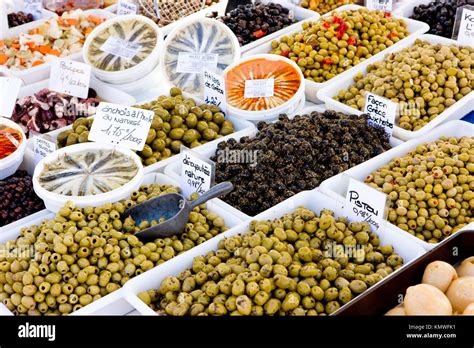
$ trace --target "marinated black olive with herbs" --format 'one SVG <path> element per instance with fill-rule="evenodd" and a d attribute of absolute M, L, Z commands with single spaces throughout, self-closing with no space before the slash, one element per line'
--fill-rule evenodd
<path fill-rule="evenodd" d="M 309 115 L 297 116 L 291 120 L 285 115 L 281 115 L 278 122 L 271 124 L 262 122 L 258 124 L 258 132 L 254 138 L 243 137 L 239 142 L 233 139 L 219 144 L 217 151 L 212 160 L 216 162 L 216 182 L 231 181 L 234 186 L 234 190 L 222 198 L 228 203 L 249 215 L 253 216 L 302 191 L 314 189 L 325 180 L 390 149 L 389 141 L 383 130 L 368 126 L 366 116 L 352 116 L 327 110 L 324 114 L 314 112 Z"/>
<path fill-rule="evenodd" d="M 429 33 L 449 38 L 451 38 L 456 17 L 456 12 L 458 8 L 467 5 L 474 5 L 474 0 L 436 0 L 438 1 L 433 1 L 425 5 L 416 6 L 413 10 L 414 14 L 410 18 L 427 23 L 430 27 Z"/>
<path fill-rule="evenodd" d="M 271 3 L 266 4 L 257 1 L 256 3 L 242 4 L 224 16 L 218 17 L 217 19 L 227 25 L 234 33 L 237 37 L 241 46 L 245 45 L 284 28 L 294 23 L 294 21 L 290 13 L 289 9 L 279 4 Z M 214 12 L 211 17 L 218 16 Z"/>
<path fill-rule="evenodd" d="M 39 211 L 45 208 L 44 205 L 43 200 L 38 197 L 33 190 L 32 178 L 25 170 L 18 170 L 16 173 L 0 181 L 0 227 L 16 221 Z"/>

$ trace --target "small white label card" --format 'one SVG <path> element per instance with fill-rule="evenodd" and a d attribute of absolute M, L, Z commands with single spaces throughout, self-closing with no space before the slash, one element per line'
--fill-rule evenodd
<path fill-rule="evenodd" d="M 211 71 L 206 69 L 203 73 L 204 77 L 204 102 L 210 105 L 214 105 L 220 108 L 222 112 L 226 113 L 226 100 L 225 85 L 225 81 L 224 77 L 218 75 Z"/>
<path fill-rule="evenodd" d="M 457 35 L 457 41 L 459 45 L 466 45 L 474 47 L 474 7 L 470 6 L 467 8 L 463 8 L 462 10 L 460 23 L 459 28 Z"/>
<path fill-rule="evenodd" d="M 393 1 L 391 0 L 366 0 L 365 5 L 369 10 L 378 10 L 386 12 L 391 12 L 393 8 Z"/>
<path fill-rule="evenodd" d="M 37 163 L 50 154 L 57 150 L 57 143 L 48 139 L 44 136 L 39 135 L 35 135 L 34 137 L 33 135 L 33 150 L 35 158 L 35 163 Z"/>
<path fill-rule="evenodd" d="M 0 116 L 11 118 L 22 83 L 21 79 L 14 77 L 0 77 Z"/>
<path fill-rule="evenodd" d="M 390 100 L 386 98 L 370 93 L 366 93 L 366 97 L 364 109 L 364 113 L 368 115 L 368 122 L 370 126 L 384 128 L 385 132 L 391 137 L 393 133 L 394 124 L 396 116 L 397 110 L 398 105 Z"/>
<path fill-rule="evenodd" d="M 91 72 L 91 66 L 83 63 L 64 59 L 56 59 L 52 61 L 49 83 L 49 89 L 58 92 L 81 98 L 87 98 L 89 91 Z"/>
<path fill-rule="evenodd" d="M 119 0 L 117 3 L 117 15 L 119 16 L 123 15 L 136 14 L 137 12 L 137 5 L 126 0 Z"/>
<path fill-rule="evenodd" d="M 218 61 L 218 54 L 198 54 L 183 52 L 179 52 L 177 66 L 176 71 L 179 73 L 202 73 L 205 69 L 215 71 Z"/>
<path fill-rule="evenodd" d="M 379 230 L 383 223 L 385 216 L 385 210 L 387 199 L 387 195 L 371 187 L 364 183 L 349 177 L 349 183 L 344 205 L 344 213 L 351 221 L 368 222 L 375 232 Z"/>
<path fill-rule="evenodd" d="M 183 146 L 181 147 L 182 161 L 180 181 L 180 186 L 185 197 L 189 197 L 192 193 L 196 192 L 201 195 L 210 189 L 214 177 L 215 169 L 215 165 L 213 162 L 201 157 L 193 151 Z"/>
<path fill-rule="evenodd" d="M 245 85 L 244 98 L 259 98 L 274 97 L 274 78 L 270 78 L 268 79 L 262 79 L 246 80 Z"/>
<path fill-rule="evenodd" d="M 101 102 L 98 107 L 89 135 L 88 140 L 103 143 L 115 145 L 128 148 L 132 150 L 141 151 L 143 150 L 154 115 L 153 111 L 130 107 L 111 103 Z"/>
<path fill-rule="evenodd" d="M 31 14 L 32 14 L 35 20 L 40 19 L 42 18 L 43 2 L 43 0 L 23 0 L 24 6 L 24 12 Z"/>
<path fill-rule="evenodd" d="M 154 0 L 154 6 L 156 15 L 158 19 L 161 19 L 161 13 L 158 1 L 160 0 Z"/>
<path fill-rule="evenodd" d="M 126 59 L 131 59 L 142 49 L 142 45 L 135 43 L 130 42 L 116 37 L 109 37 L 106 41 L 100 48 L 101 51 L 120 57 Z"/>

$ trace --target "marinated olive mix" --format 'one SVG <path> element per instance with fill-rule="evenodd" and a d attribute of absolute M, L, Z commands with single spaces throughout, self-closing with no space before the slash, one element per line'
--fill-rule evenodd
<path fill-rule="evenodd" d="M 301 25 L 303 30 L 291 36 L 284 36 L 280 40 L 271 42 L 273 50 L 269 53 L 281 55 L 293 60 L 299 65 L 306 79 L 319 83 L 327 81 L 341 73 L 389 47 L 409 35 L 406 23 L 401 19 L 394 19 L 390 14 L 379 11 L 370 11 L 366 9 L 336 12 L 331 16 L 321 19 L 316 22 L 305 22 Z"/>
<path fill-rule="evenodd" d="M 138 153 L 144 165 L 151 165 L 179 153 L 181 145 L 192 148 L 233 133 L 234 129 L 231 121 L 225 119 L 225 116 L 218 107 L 205 104 L 198 106 L 192 98 L 184 98 L 180 89 L 172 88 L 169 96 L 160 96 L 156 101 L 136 107 L 154 111 L 155 115 L 143 150 Z M 93 118 L 80 118 L 75 121 L 71 130 L 67 130 L 59 134 L 57 139 L 59 147 L 63 147 L 88 141 L 89 132 L 93 122 Z"/>
<path fill-rule="evenodd" d="M 216 162 L 216 170 L 215 177 L 217 182 L 230 181 L 234 184 L 234 190 L 222 198 L 228 203 L 249 215 L 253 216 L 302 191 L 316 188 L 325 180 L 390 149 L 390 145 L 387 137 L 382 129 L 369 127 L 366 116 L 352 116 L 327 110 L 324 114 L 314 112 L 309 115 L 297 116 L 292 120 L 283 114 L 276 123 L 269 124 L 262 122 L 258 124 L 258 133 L 252 138 L 244 137 L 239 142 L 233 139 L 220 143 L 216 153 L 212 160 Z M 252 160 L 234 161 L 231 156 L 252 154 Z M 222 156 L 229 153 L 229 158 Z"/>
<path fill-rule="evenodd" d="M 237 37 L 241 46 L 247 44 L 286 27 L 294 23 L 294 21 L 290 16 L 289 9 L 279 4 L 272 3 L 266 4 L 257 1 L 257 3 L 241 4 L 235 9 L 231 11 L 226 15 L 217 18 L 231 29 Z"/>
<path fill-rule="evenodd" d="M 380 168 L 368 176 L 365 181 L 370 185 L 387 194 L 391 203 L 388 220 L 402 229 L 422 240 L 432 243 L 438 243 L 474 220 L 474 137 L 450 138 L 442 138 L 434 142 L 423 144 L 418 146 L 404 157 L 396 158 L 386 165 Z"/>
<path fill-rule="evenodd" d="M 0 227 L 18 220 L 44 209 L 44 202 L 35 193 L 33 189 L 32 178 L 25 170 L 18 170 L 16 173 L 0 181 Z"/>
<path fill-rule="evenodd" d="M 445 110 L 470 93 L 474 87 L 474 49 L 468 46 L 463 46 L 434 44 L 418 39 L 414 45 L 386 56 L 384 60 L 367 66 L 367 74 L 360 73 L 354 76 L 355 83 L 348 88 L 340 91 L 334 99 L 362 111 L 365 103 L 365 92 L 368 91 L 387 98 L 399 104 L 401 112 L 398 121 L 398 125 L 405 130 L 414 131 L 419 130 Z"/>
<path fill-rule="evenodd" d="M 456 17 L 456 12 L 458 8 L 467 5 L 474 5 L 474 0 L 436 0 L 438 1 L 433 1 L 425 5 L 423 4 L 413 8 L 413 14 L 410 18 L 427 23 L 430 27 L 429 33 L 449 38 L 451 38 L 453 33 L 453 29 Z"/>
<path fill-rule="evenodd" d="M 333 212 L 323 209 L 320 216 L 305 208 L 299 208 L 293 212 L 273 221 L 251 221 L 249 232 L 220 240 L 217 250 L 195 258 L 191 268 L 163 280 L 159 289 L 146 291 L 139 294 L 139 298 L 160 314 L 176 316 L 237 315 L 281 315 L 307 316 L 329 315 L 401 266 L 404 262 L 391 245 L 381 245 L 378 236 L 370 231 L 368 223 L 355 222 L 349 223 L 346 218 L 335 218 Z"/>
<path fill-rule="evenodd" d="M 167 238 L 157 238 L 153 242 L 143 243 L 133 234 L 158 222 L 142 221 L 138 227 L 130 217 L 123 216 L 125 209 L 157 196 L 172 192 L 178 192 L 178 188 L 168 185 L 153 184 L 143 186 L 132 194 L 130 199 L 112 204 L 111 202 L 96 208 L 88 207 L 81 209 L 68 204 L 60 210 L 54 219 L 44 221 L 39 225 L 22 229 L 19 237 L 0 246 L 0 299 L 7 308 L 17 315 L 67 315 L 120 288 L 130 279 L 186 251 L 226 230 L 223 219 L 207 210 L 205 205 L 200 205 L 190 213 L 184 234 Z"/>

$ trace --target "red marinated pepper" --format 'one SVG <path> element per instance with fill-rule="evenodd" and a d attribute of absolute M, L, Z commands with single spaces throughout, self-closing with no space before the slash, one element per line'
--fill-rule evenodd
<path fill-rule="evenodd" d="M 322 63 L 326 65 L 330 65 L 334 63 L 332 59 L 328 57 L 324 58 L 324 59 Z"/>
<path fill-rule="evenodd" d="M 254 32 L 253 35 L 254 37 L 258 39 L 266 35 L 266 32 L 265 32 L 261 30 L 258 30 Z"/>
<path fill-rule="evenodd" d="M 349 45 L 354 45 L 354 47 L 357 43 L 357 39 L 354 37 L 350 37 L 347 42 L 348 42 Z"/>
<path fill-rule="evenodd" d="M 288 51 L 290 50 L 285 50 L 287 51 L 283 51 L 280 55 L 286 57 L 288 57 L 290 52 Z"/>

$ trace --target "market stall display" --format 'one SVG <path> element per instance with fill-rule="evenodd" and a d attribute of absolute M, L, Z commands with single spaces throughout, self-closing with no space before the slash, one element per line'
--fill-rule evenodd
<path fill-rule="evenodd" d="M 389 315 L 470 315 L 474 313 L 474 267 L 471 231 L 474 227 L 474 127 L 460 120 L 472 111 L 474 80 L 474 48 L 451 39 L 457 9 L 473 0 L 365 2 L 352 0 L 262 0 L 234 3 L 226 14 L 227 0 L 127 0 L 7 1 L 0 1 L 0 142 L 0 315 L 130 315 L 203 316 L 226 315 L 264 316 Z M 192 199 L 224 182 L 230 187 L 224 194 L 183 214 L 183 233 L 167 238 L 146 239 L 139 233 L 159 224 L 167 230 L 171 215 L 151 207 L 149 200 L 158 196 L 181 209 L 183 196 Z M 376 109 L 364 104 L 367 98 L 378 103 Z M 468 25 L 461 33 L 469 35 Z"/>

